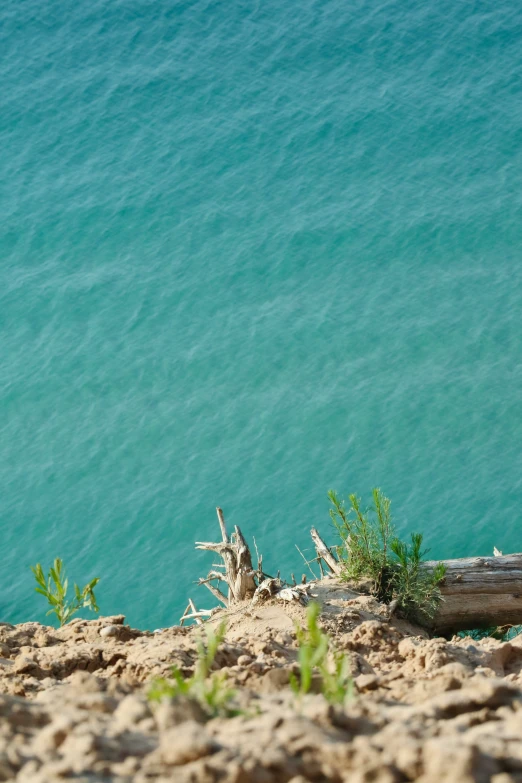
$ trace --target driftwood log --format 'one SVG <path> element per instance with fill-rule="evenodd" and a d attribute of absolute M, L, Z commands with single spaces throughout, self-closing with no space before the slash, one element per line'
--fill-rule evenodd
<path fill-rule="evenodd" d="M 447 635 L 452 632 L 484 627 L 522 625 L 522 553 L 503 556 L 496 549 L 494 556 L 458 559 L 442 561 L 446 567 L 446 575 L 440 585 L 442 600 L 435 616 L 427 625 L 432 633 Z M 307 603 L 308 586 L 297 585 L 293 574 L 291 583 L 284 582 L 277 573 L 276 578 L 263 571 L 262 558 L 258 553 L 257 569 L 253 567 L 251 552 L 239 526 L 229 537 L 222 510 L 218 507 L 217 512 L 222 541 L 216 543 L 196 542 L 196 548 L 214 552 L 221 557 L 222 563 L 214 565 L 205 578 L 199 580 L 225 608 L 229 608 L 233 605 L 245 601 L 255 602 L 273 597 Z M 336 548 L 328 547 L 316 529 L 312 527 L 311 536 L 317 557 L 305 561 L 309 569 L 315 563 L 319 565 L 321 575 L 339 576 L 343 566 L 336 556 Z M 201 622 L 215 613 L 218 609 L 198 610 L 193 602 L 189 600 L 189 604 L 181 620 L 182 624 L 187 621 Z M 438 560 L 422 564 L 425 569 L 434 569 Z M 224 586 L 225 592 L 218 585 Z"/>
<path fill-rule="evenodd" d="M 444 634 L 454 631 L 486 627 L 522 624 L 522 553 L 503 556 L 481 557 L 447 560 L 442 561 L 447 569 L 445 578 L 440 587 L 443 600 L 430 626 L 432 632 Z M 436 561 L 424 563 L 425 568 L 434 568 Z"/>
<path fill-rule="evenodd" d="M 442 601 L 435 616 L 428 624 L 429 630 L 435 634 L 446 634 L 458 631 L 497 626 L 509 626 L 522 624 L 522 553 L 503 556 L 496 549 L 493 557 L 476 557 L 441 561 L 446 567 L 446 575 L 440 586 Z M 316 550 L 317 559 L 322 559 L 332 574 L 340 574 L 340 564 L 320 536 L 316 529 L 312 527 L 311 534 Z M 434 569 L 439 561 L 426 561 L 422 567 L 429 569 Z"/>

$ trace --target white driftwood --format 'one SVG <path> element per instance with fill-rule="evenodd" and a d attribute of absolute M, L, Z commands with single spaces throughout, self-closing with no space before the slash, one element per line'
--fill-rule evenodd
<path fill-rule="evenodd" d="M 251 598 L 256 590 L 256 585 L 250 550 L 243 536 L 239 527 L 235 525 L 234 544 L 236 551 L 236 581 L 234 591 L 238 600 L 243 600 Z"/>
<path fill-rule="evenodd" d="M 185 615 L 182 619 L 184 621 L 180 623 L 183 625 L 183 622 L 188 620 L 195 619 L 197 624 L 203 624 L 203 619 L 208 618 L 213 616 L 217 610 L 217 607 L 209 610 L 200 610 L 194 613 Z"/>
<path fill-rule="evenodd" d="M 427 624 L 432 632 L 446 634 L 454 631 L 493 626 L 515 625 L 522 624 L 522 553 L 505 556 L 495 547 L 493 557 L 479 557 L 449 560 L 443 561 L 447 569 L 446 576 L 440 586 L 442 601 L 434 618 Z M 319 560 L 323 560 L 331 571 L 338 575 L 342 568 L 315 528 L 312 528 L 311 533 Z M 423 564 L 424 568 L 432 569 L 438 564 L 435 560 Z M 397 607 L 391 607 L 391 615 Z"/>
<path fill-rule="evenodd" d="M 218 543 L 204 542 L 196 542 L 196 548 L 204 550 L 214 551 L 222 557 L 226 571 L 226 578 L 229 588 L 229 593 L 228 598 L 229 602 L 237 599 L 235 592 L 235 583 L 237 575 L 236 560 L 236 554 L 232 545 L 229 539 L 222 509 L 217 507 L 217 514 L 222 537 L 222 542 Z"/>
<path fill-rule="evenodd" d="M 322 559 L 326 564 L 331 572 L 337 575 L 341 572 L 341 566 L 331 551 L 327 546 L 315 527 L 311 528 L 311 536 L 316 550 L 320 566 Z"/>
<path fill-rule="evenodd" d="M 252 604 L 256 604 L 259 600 L 267 600 L 274 596 L 284 587 L 284 583 L 278 578 L 268 577 L 261 582 L 256 589 L 252 598 Z"/>
<path fill-rule="evenodd" d="M 200 613 L 192 600 L 193 599 L 189 599 L 189 605 L 192 611 L 192 615 L 187 615 L 186 614 L 185 619 L 195 618 L 197 624 L 202 624 L 201 613 Z M 205 611 L 204 609 L 203 612 Z"/>
<path fill-rule="evenodd" d="M 228 543 L 229 541 L 228 535 L 226 530 L 226 526 L 222 509 L 218 506 L 216 509 L 221 532 L 222 534 L 222 539 L 224 543 Z"/>
<path fill-rule="evenodd" d="M 478 557 L 442 561 L 446 567 L 446 575 L 440 587 L 443 600 L 430 626 L 433 632 L 444 633 L 481 627 L 522 624 L 522 553 L 504 556 Z M 437 562 L 433 561 L 424 563 L 424 568 L 434 568 Z"/>
<path fill-rule="evenodd" d="M 225 606 L 253 598 L 257 586 L 255 578 L 256 572 L 253 568 L 251 554 L 245 539 L 239 527 L 235 526 L 234 533 L 229 538 L 222 509 L 218 507 L 217 513 L 222 539 L 220 543 L 204 542 L 196 542 L 196 548 L 215 552 L 223 559 L 225 571 L 224 575 L 216 571 L 211 571 L 206 578 L 199 581 L 200 584 L 204 584 Z M 228 598 L 216 587 L 212 583 L 213 578 L 226 582 L 228 586 Z"/>
<path fill-rule="evenodd" d="M 201 625 L 203 621 L 201 617 L 207 613 L 206 610 L 198 611 L 192 599 L 189 599 L 189 603 L 180 619 L 180 625 L 183 626 L 185 622 L 191 619 L 195 619 L 197 624 Z"/>
<path fill-rule="evenodd" d="M 297 586 L 285 587 L 279 590 L 276 594 L 277 599 L 289 602 L 297 602 L 305 606 L 309 603 L 310 598 L 307 589 L 300 589 L 304 587 L 303 585 Z"/>

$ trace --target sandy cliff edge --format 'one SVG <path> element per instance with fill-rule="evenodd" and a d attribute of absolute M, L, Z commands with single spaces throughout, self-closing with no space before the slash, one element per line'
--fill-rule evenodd
<path fill-rule="evenodd" d="M 320 695 L 309 694 L 298 707 L 287 683 L 296 661 L 295 622 L 304 622 L 305 608 L 273 600 L 263 605 L 221 611 L 216 619 L 227 618 L 227 636 L 215 662 L 237 689 L 243 716 L 207 720 L 189 705 L 151 704 L 146 699 L 146 685 L 155 675 L 167 676 L 175 663 L 188 675 L 194 668 L 198 629 L 174 627 L 155 634 L 128 628 L 122 616 L 73 621 L 60 630 L 33 623 L 0 626 L 0 779 L 37 783 L 60 781 L 173 781 L 183 783 L 364 783 L 478 781 L 497 783 L 522 782 L 522 637 L 503 643 L 495 640 L 429 639 L 424 631 L 396 618 L 388 622 L 386 609 L 372 597 L 356 594 L 332 578 L 319 584 L 315 591 L 323 609 L 321 620 L 337 647 L 350 655 L 356 695 L 344 710 L 330 707 Z"/>

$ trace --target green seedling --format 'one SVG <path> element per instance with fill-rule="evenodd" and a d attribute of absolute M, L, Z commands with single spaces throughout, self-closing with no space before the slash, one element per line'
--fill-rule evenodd
<path fill-rule="evenodd" d="M 296 696 L 301 697 L 309 692 L 312 685 L 314 672 L 318 674 L 321 680 L 321 691 L 323 695 L 330 703 L 341 704 L 351 695 L 352 689 L 349 661 L 345 655 L 334 649 L 329 636 L 322 631 L 317 622 L 320 611 L 320 605 L 313 602 L 308 606 L 307 615 L 307 625 L 305 629 L 296 626 L 296 634 L 299 647 L 298 655 L 299 677 L 292 675 L 290 679 L 290 684 Z"/>
<path fill-rule="evenodd" d="M 353 681 L 348 657 L 340 651 L 333 650 L 331 667 L 327 665 L 321 668 L 322 684 L 322 692 L 327 701 L 332 704 L 344 704 L 346 700 L 351 698 L 353 694 Z"/>
<path fill-rule="evenodd" d="M 393 572 L 390 583 L 394 595 L 397 599 L 398 605 L 405 615 L 413 618 L 417 616 L 430 618 L 434 616 L 441 599 L 440 594 L 439 584 L 444 578 L 446 571 L 444 564 L 438 563 L 432 571 L 422 566 L 422 562 L 427 550 L 421 551 L 423 535 L 413 533 L 410 546 L 397 538 L 393 539 L 390 546 L 392 552 L 397 561 L 392 564 Z"/>
<path fill-rule="evenodd" d="M 390 510 L 391 504 L 379 489 L 374 489 L 372 493 L 374 506 L 372 510 L 362 510 L 360 499 L 354 494 L 349 495 L 350 509 L 346 510 L 344 502 L 340 500 L 335 492 L 331 490 L 328 495 L 333 507 L 330 511 L 330 516 L 342 541 L 342 546 L 338 548 L 338 553 L 345 565 L 345 578 L 350 579 L 370 578 L 374 582 L 376 594 L 380 594 L 385 588 L 389 557 L 389 548 L 393 533 Z"/>
<path fill-rule="evenodd" d="M 373 594 L 380 600 L 390 604 L 393 600 L 404 615 L 413 619 L 428 620 L 433 617 L 441 600 L 440 585 L 446 573 L 445 566 L 441 562 L 431 570 L 422 564 L 427 551 L 422 551 L 422 534 L 414 533 L 411 537 L 411 544 L 404 543 L 396 536 L 391 519 L 391 504 L 379 488 L 372 491 L 373 506 L 366 510 L 362 510 L 360 498 L 353 494 L 349 496 L 349 508 L 332 490 L 328 494 L 331 503 L 330 516 L 342 542 L 337 548 L 337 554 L 343 565 L 343 577 L 347 580 L 360 580 L 365 578 L 371 581 Z"/>
<path fill-rule="evenodd" d="M 65 570 L 61 559 L 56 557 L 46 579 L 40 563 L 31 568 L 38 586 L 35 588 L 36 592 L 44 596 L 51 606 L 46 615 L 55 614 L 60 627 L 66 624 L 76 612 L 83 608 L 89 609 L 95 612 L 99 611 L 94 592 L 94 588 L 99 583 L 99 578 L 95 578 L 81 589 L 74 583 L 74 596 L 71 601 L 67 599 L 68 585 L 68 580 L 65 575 Z"/>
<path fill-rule="evenodd" d="M 229 717 L 239 713 L 233 709 L 231 703 L 235 695 L 235 691 L 227 687 L 226 679 L 224 675 L 216 673 L 212 674 L 211 670 L 220 645 L 224 639 L 226 628 L 225 623 L 221 623 L 216 632 L 210 626 L 206 630 L 206 639 L 200 638 L 197 644 L 198 653 L 194 673 L 186 679 L 178 667 L 173 666 L 171 672 L 171 678 L 154 678 L 148 691 L 148 698 L 153 701 L 162 701 L 168 699 L 177 699 L 183 697 L 196 700 L 210 717 L 214 717 L 218 715 Z"/>

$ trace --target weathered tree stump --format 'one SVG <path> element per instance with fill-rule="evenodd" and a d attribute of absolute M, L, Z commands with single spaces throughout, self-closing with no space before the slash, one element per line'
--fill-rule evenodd
<path fill-rule="evenodd" d="M 198 584 L 204 584 L 225 606 L 248 599 L 253 597 L 257 586 L 255 578 L 256 572 L 253 567 L 251 553 L 244 537 L 239 527 L 235 526 L 234 532 L 229 539 L 222 510 L 218 506 L 217 513 L 222 537 L 222 541 L 218 543 L 202 542 L 196 542 L 196 549 L 216 552 L 223 559 L 225 574 L 212 570 L 205 579 L 200 580 Z M 228 595 L 226 596 L 212 584 L 212 580 L 224 581 L 228 587 Z"/>
<path fill-rule="evenodd" d="M 247 601 L 254 603 L 274 597 L 287 601 L 297 601 L 305 605 L 308 601 L 309 584 L 295 585 L 295 578 L 292 586 L 279 578 L 279 571 L 275 578 L 263 571 L 263 557 L 256 550 L 258 561 L 256 570 L 254 569 L 250 549 L 239 527 L 235 525 L 234 532 L 229 538 L 222 510 L 218 506 L 217 513 L 222 540 L 216 543 L 208 542 L 196 542 L 196 549 L 214 552 L 220 556 L 223 562 L 215 565 L 205 578 L 198 579 L 198 585 L 204 585 L 225 608 Z M 193 602 L 189 600 L 189 605 L 180 621 L 182 625 L 187 621 L 194 620 L 200 624 L 204 618 L 212 617 L 219 607 L 209 610 L 197 610 Z M 226 596 L 216 583 L 224 583 L 227 587 Z M 327 556 L 327 548 L 323 541 L 324 555 Z"/>

